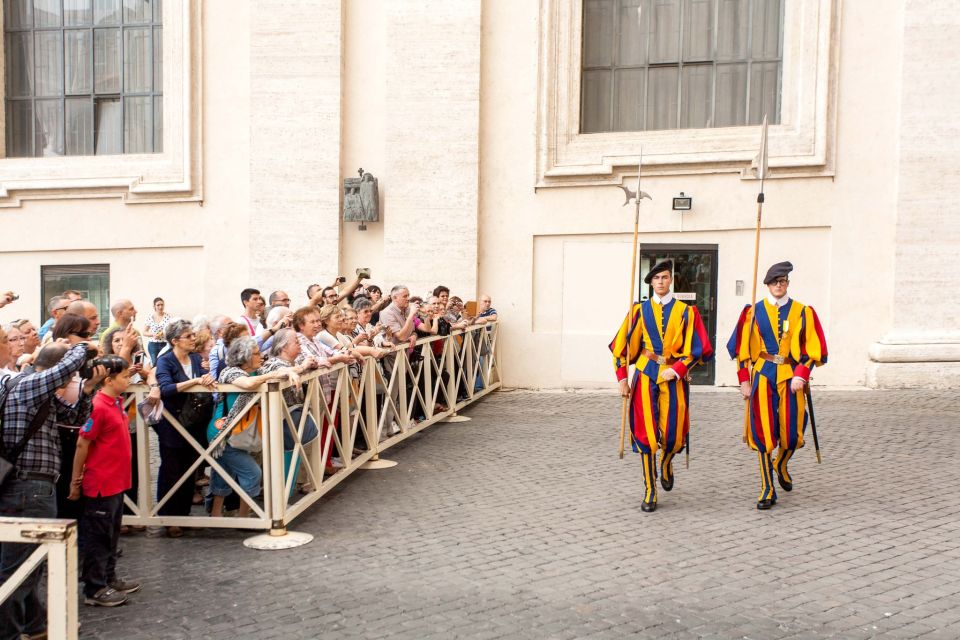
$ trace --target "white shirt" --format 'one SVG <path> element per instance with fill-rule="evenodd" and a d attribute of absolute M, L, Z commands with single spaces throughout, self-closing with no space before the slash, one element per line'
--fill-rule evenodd
<path fill-rule="evenodd" d="M 789 296 L 785 295 L 779 299 L 776 299 L 773 295 L 768 292 L 765 297 L 770 304 L 779 308 L 785 306 L 790 300 Z"/>
<path fill-rule="evenodd" d="M 664 305 L 668 304 L 674 299 L 674 295 L 672 292 L 668 292 L 662 297 L 661 297 L 654 293 L 652 296 L 652 301 L 659 304 Z"/>
<path fill-rule="evenodd" d="M 241 323 L 248 327 L 251 333 L 251 336 L 256 338 L 260 336 L 260 334 L 266 330 L 258 318 L 254 320 L 242 314 L 237 320 L 238 323 Z"/>

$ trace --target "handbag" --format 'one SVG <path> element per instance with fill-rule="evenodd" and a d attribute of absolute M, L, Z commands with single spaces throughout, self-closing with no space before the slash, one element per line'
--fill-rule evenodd
<path fill-rule="evenodd" d="M 235 425 L 228 439 L 228 444 L 235 449 L 251 452 L 258 452 L 262 450 L 262 430 L 260 418 L 260 405 L 254 405 Z"/>
<path fill-rule="evenodd" d="M 189 393 L 185 402 L 177 417 L 184 428 L 202 444 L 206 429 L 213 414 L 214 405 L 212 394 L 206 393 Z"/>
<path fill-rule="evenodd" d="M 262 450 L 262 428 L 260 422 L 260 405 L 255 405 L 236 422 L 225 442 L 233 448 L 250 452 L 258 452 Z M 214 426 L 216 432 L 221 432 L 228 426 L 230 419 L 230 411 L 227 411 L 226 393 L 223 393 L 220 405 L 220 417 L 216 418 Z M 213 456 L 218 457 L 221 452 L 217 451 Z"/>

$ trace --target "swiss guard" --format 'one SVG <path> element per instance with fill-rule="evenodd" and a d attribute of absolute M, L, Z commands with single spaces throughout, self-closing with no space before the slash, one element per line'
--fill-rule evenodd
<path fill-rule="evenodd" d="M 634 304 L 609 347 L 612 352 L 621 395 L 631 398 L 629 417 L 633 448 L 641 454 L 645 491 L 640 510 L 653 513 L 657 506 L 656 476 L 657 471 L 656 452 L 662 450 L 659 468 L 660 483 L 665 491 L 670 491 L 674 484 L 673 458 L 685 447 L 690 425 L 689 412 L 689 371 L 695 366 L 713 358 L 713 349 L 697 308 L 676 299 L 671 291 L 673 262 L 665 261 L 654 266 L 643 281 L 654 288 L 651 299 Z M 628 366 L 636 363 L 632 384 L 627 384 Z"/>
<path fill-rule="evenodd" d="M 744 438 L 749 447 L 758 452 L 761 482 L 761 490 L 757 504 L 758 509 L 767 510 L 777 503 L 777 496 L 773 481 L 773 472 L 784 491 L 792 491 L 793 481 L 788 469 L 788 462 L 798 448 L 803 447 L 807 416 L 805 389 L 812 369 L 827 362 L 827 345 L 819 319 L 813 308 L 788 297 L 789 275 L 793 268 L 791 262 L 780 262 L 770 267 L 763 280 L 769 291 L 763 299 L 744 308 L 727 346 L 730 356 L 736 360 L 741 393 L 748 402 L 744 423 Z M 775 460 L 771 458 L 775 449 L 779 449 Z"/>

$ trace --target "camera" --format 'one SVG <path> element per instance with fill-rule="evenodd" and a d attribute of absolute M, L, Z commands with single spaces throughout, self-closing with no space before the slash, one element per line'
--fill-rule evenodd
<path fill-rule="evenodd" d="M 95 368 L 99 366 L 105 367 L 108 375 L 118 373 L 128 368 L 126 361 L 119 356 L 114 355 L 110 355 L 102 357 L 96 357 L 98 351 L 93 347 L 88 347 L 87 353 L 88 357 L 84 364 L 78 372 L 81 378 L 85 379 L 89 379 L 93 377 Z"/>
<path fill-rule="evenodd" d="M 19 300 L 19 295 L 14 293 L 11 298 L 11 302 Z"/>
<path fill-rule="evenodd" d="M 338 276 L 338 277 L 336 280 L 337 283 L 344 283 L 346 282 L 346 278 L 343 276 Z"/>
<path fill-rule="evenodd" d="M 364 279 L 370 279 L 371 271 L 369 267 L 364 267 L 356 269 L 356 275 Z"/>

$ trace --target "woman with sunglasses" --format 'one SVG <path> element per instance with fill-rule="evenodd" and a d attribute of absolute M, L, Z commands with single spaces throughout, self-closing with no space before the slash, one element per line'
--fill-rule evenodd
<path fill-rule="evenodd" d="M 171 322 L 166 329 L 165 338 L 173 347 L 157 359 L 156 378 L 165 407 L 169 413 L 180 418 L 181 423 L 185 422 L 183 412 L 190 394 L 186 392 L 200 386 L 215 388 L 215 380 L 203 366 L 201 354 L 195 352 L 196 344 L 196 334 L 192 324 L 185 320 L 179 319 Z M 157 501 L 162 500 L 188 471 L 198 456 L 197 452 L 165 416 L 154 427 L 158 436 L 161 462 L 157 482 Z M 195 488 L 192 481 L 182 483 L 158 511 L 160 516 L 189 516 L 192 508 Z M 181 424 L 202 446 L 206 445 L 206 421 L 201 424 Z M 182 537 L 182 529 L 177 526 L 166 526 L 167 537 Z"/>

